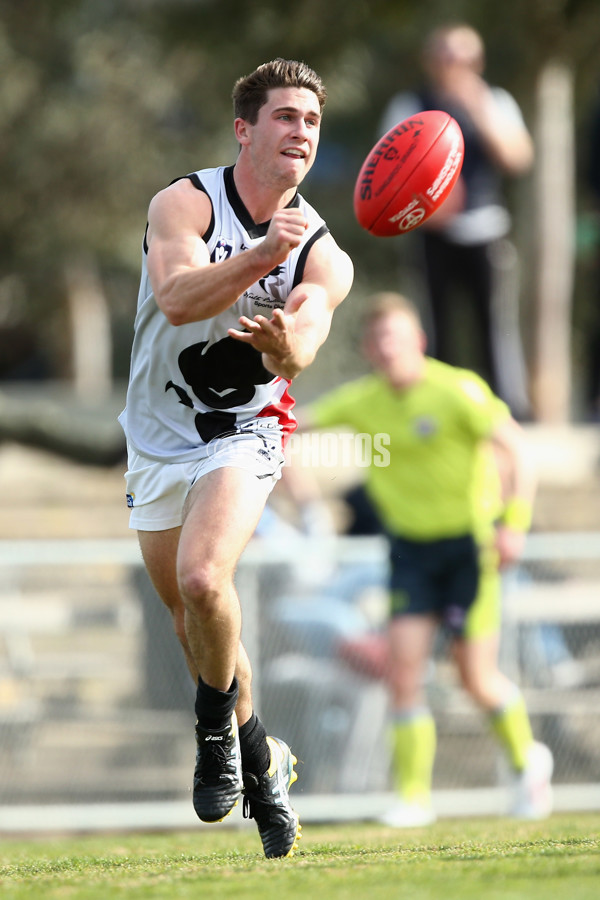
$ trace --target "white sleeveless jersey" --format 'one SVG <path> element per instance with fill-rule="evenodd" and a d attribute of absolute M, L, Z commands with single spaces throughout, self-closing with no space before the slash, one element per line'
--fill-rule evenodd
<path fill-rule="evenodd" d="M 302 280 L 305 261 L 311 246 L 328 230 L 323 220 L 297 193 L 290 205 L 301 209 L 309 224 L 301 243 L 284 262 L 245 291 L 231 307 L 212 318 L 176 327 L 171 325 L 156 304 L 147 270 L 147 247 L 145 239 L 126 408 L 119 418 L 131 446 L 140 454 L 151 459 L 176 462 L 191 461 L 197 457 L 197 447 L 219 436 L 236 430 L 258 417 L 273 427 L 280 427 L 285 438 L 297 425 L 290 411 L 295 402 L 288 393 L 289 380 L 271 375 L 263 366 L 261 354 L 253 348 L 228 336 L 229 327 L 239 328 L 239 316 L 271 315 L 274 308 L 282 308 L 289 293 Z M 210 253 L 211 262 L 217 264 L 260 243 L 266 235 L 268 223 L 255 224 L 238 195 L 233 178 L 233 166 L 200 170 L 187 176 L 198 189 L 205 192 L 211 200 L 213 213 L 210 225 L 204 237 Z"/>

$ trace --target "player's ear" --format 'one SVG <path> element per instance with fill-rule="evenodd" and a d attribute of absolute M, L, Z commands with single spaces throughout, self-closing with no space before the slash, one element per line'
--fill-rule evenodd
<path fill-rule="evenodd" d="M 236 138 L 241 145 L 245 145 L 249 143 L 250 125 L 245 119 L 239 118 L 234 119 L 234 132 Z"/>

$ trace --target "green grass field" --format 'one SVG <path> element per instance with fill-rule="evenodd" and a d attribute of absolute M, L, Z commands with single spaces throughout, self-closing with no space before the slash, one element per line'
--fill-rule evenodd
<path fill-rule="evenodd" d="M 254 828 L 223 827 L 182 833 L 87 836 L 30 841 L 4 841 L 0 851 L 0 896 L 5 900 L 28 898 L 93 900 L 202 898 L 274 900 L 307 897 L 311 900 L 340 900 L 344 898 L 434 900 L 526 900 L 596 900 L 600 895 L 600 814 L 560 814 L 543 823 L 523 823 L 502 819 L 442 821 L 427 829 L 396 831 L 375 824 L 307 825 L 296 857 L 288 860 L 265 860 Z"/>

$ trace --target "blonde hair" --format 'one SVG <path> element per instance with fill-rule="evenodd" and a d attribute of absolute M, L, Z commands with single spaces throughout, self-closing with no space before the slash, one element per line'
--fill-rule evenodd
<path fill-rule="evenodd" d="M 367 308 L 364 317 L 364 325 L 368 326 L 380 318 L 395 313 L 403 313 L 410 316 L 421 329 L 422 323 L 420 314 L 415 304 L 405 296 L 397 292 L 387 291 L 383 292 L 376 292 L 367 299 Z"/>

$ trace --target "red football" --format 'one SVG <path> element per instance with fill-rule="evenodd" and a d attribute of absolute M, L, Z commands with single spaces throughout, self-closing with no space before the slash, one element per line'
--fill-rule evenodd
<path fill-rule="evenodd" d="M 436 110 L 421 112 L 397 124 L 379 140 L 368 155 L 359 173 L 354 190 L 354 211 L 359 224 L 374 236 L 392 236 L 408 232 L 425 222 L 446 200 L 459 177 L 463 162 L 464 142 L 461 130 L 456 121 L 446 112 Z"/>

